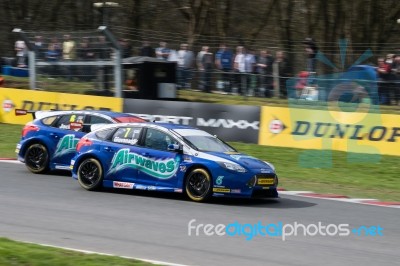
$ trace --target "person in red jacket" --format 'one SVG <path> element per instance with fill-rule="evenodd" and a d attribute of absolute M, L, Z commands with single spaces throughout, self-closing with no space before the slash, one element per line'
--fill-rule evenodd
<path fill-rule="evenodd" d="M 378 58 L 378 66 L 376 70 L 377 70 L 378 78 L 378 89 L 379 103 L 382 104 L 386 105 L 390 105 L 390 97 L 389 99 L 390 91 L 389 93 L 390 88 L 389 84 L 391 81 L 390 82 L 391 70 L 391 65 L 385 62 L 384 58 Z"/>

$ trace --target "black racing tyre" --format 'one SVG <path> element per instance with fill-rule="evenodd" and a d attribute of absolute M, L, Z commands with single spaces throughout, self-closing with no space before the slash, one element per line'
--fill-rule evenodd
<path fill-rule="evenodd" d="M 97 190 L 102 187 L 103 177 L 103 171 L 102 167 L 100 163 L 97 159 L 92 158 L 88 158 L 81 162 L 78 168 L 77 172 L 79 184 L 85 189 L 90 191 Z"/>
<path fill-rule="evenodd" d="M 36 143 L 29 145 L 25 153 L 25 158 L 24 156 L 26 166 L 32 173 L 41 174 L 48 172 L 49 168 L 49 154 L 47 149 L 43 144 L 37 143 Z"/>
<path fill-rule="evenodd" d="M 212 193 L 212 180 L 210 175 L 205 169 L 201 168 L 194 168 L 188 175 L 185 182 L 185 191 L 189 198 L 194 201 L 199 202 L 203 202 L 207 200 L 211 197 Z"/>

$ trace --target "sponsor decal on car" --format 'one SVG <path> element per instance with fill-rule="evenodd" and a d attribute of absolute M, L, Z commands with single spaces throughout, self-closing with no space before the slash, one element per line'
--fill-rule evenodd
<path fill-rule="evenodd" d="M 183 161 L 186 162 L 192 162 L 192 158 L 190 156 L 186 155 L 183 156 Z"/>
<path fill-rule="evenodd" d="M 61 138 L 57 145 L 56 151 L 54 155 L 54 157 L 61 156 L 65 154 L 70 152 L 74 152 L 76 150 L 76 146 L 79 141 L 79 139 L 74 137 L 76 136 L 72 134 L 68 134 Z"/>
<path fill-rule="evenodd" d="M 114 188 L 129 189 L 133 189 L 134 185 L 135 185 L 134 183 L 124 182 L 117 181 L 113 181 L 113 186 Z"/>
<path fill-rule="evenodd" d="M 259 185 L 273 185 L 274 183 L 274 178 L 258 178 L 257 183 Z"/>
<path fill-rule="evenodd" d="M 112 160 L 112 164 L 109 171 L 110 173 L 118 171 L 129 167 L 137 169 L 147 174 L 160 179 L 169 179 L 175 174 L 179 167 L 179 157 L 175 160 L 174 158 L 158 159 L 154 159 L 147 157 L 145 157 L 133 152 L 130 152 L 129 149 L 120 149 L 114 156 Z"/>
<path fill-rule="evenodd" d="M 274 172 L 270 169 L 265 169 L 264 168 L 260 169 L 260 172 L 263 173 L 272 173 Z"/>
<path fill-rule="evenodd" d="M 222 193 L 230 193 L 231 191 L 230 189 L 226 188 L 213 188 L 213 192 Z"/>
<path fill-rule="evenodd" d="M 141 185 L 135 185 L 135 189 L 142 190 L 147 190 L 147 186 Z"/>
<path fill-rule="evenodd" d="M 218 176 L 215 182 L 216 185 L 221 186 L 222 185 L 224 176 Z"/>
<path fill-rule="evenodd" d="M 127 144 L 134 145 L 139 141 L 136 139 L 128 139 L 117 137 L 116 136 L 113 140 L 113 142 Z"/>
<path fill-rule="evenodd" d="M 17 144 L 15 151 L 16 153 L 20 153 L 19 152 L 21 148 L 21 144 Z"/>

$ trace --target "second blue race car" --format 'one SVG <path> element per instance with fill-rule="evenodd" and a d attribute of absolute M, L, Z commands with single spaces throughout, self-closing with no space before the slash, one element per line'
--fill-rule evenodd
<path fill-rule="evenodd" d="M 73 177 L 78 180 L 80 185 L 87 190 L 95 190 L 102 187 L 161 191 L 172 192 L 185 192 L 193 201 L 204 201 L 213 196 L 246 197 L 278 197 L 277 187 L 278 181 L 274 166 L 270 163 L 258 159 L 239 152 L 229 145 L 218 138 L 202 130 L 183 125 L 150 123 L 127 123 L 123 124 L 108 125 L 84 136 L 77 144 L 77 153 L 71 161 L 71 166 Z"/>
<path fill-rule="evenodd" d="M 107 124 L 127 122 L 145 122 L 146 120 L 133 115 L 123 113 L 107 111 L 75 111 L 42 111 L 32 112 L 34 116 L 35 120 L 29 122 L 23 127 L 20 142 L 17 144 L 16 151 L 19 161 L 23 162 L 32 173 L 44 173 L 52 169 L 69 170 L 70 160 L 75 154 L 75 147 L 80 138 L 86 134 L 91 130 L 92 125 L 99 124 Z M 27 111 L 17 109 L 15 114 L 27 114 Z"/>

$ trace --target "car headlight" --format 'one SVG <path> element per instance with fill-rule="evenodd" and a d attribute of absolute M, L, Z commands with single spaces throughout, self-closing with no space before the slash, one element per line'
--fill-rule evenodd
<path fill-rule="evenodd" d="M 228 170 L 234 171 L 237 172 L 243 173 L 247 172 L 246 169 L 239 165 L 240 164 L 225 162 L 219 162 L 218 164 L 222 167 Z"/>
<path fill-rule="evenodd" d="M 275 172 L 275 166 L 273 164 L 266 161 L 263 162 L 266 164 Z"/>

